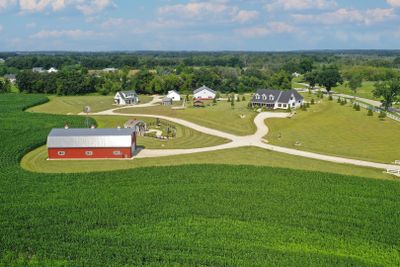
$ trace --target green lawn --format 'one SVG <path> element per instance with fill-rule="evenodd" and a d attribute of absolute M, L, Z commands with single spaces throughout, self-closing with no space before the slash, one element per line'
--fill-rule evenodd
<path fill-rule="evenodd" d="M 47 97 L 51 100 L 49 102 L 42 105 L 31 108 L 27 111 L 34 112 L 46 113 L 57 114 L 65 114 L 69 115 L 73 114 L 77 114 L 83 111 L 83 107 L 87 105 L 91 107 L 92 112 L 97 112 L 117 107 L 118 106 L 113 105 L 113 96 L 88 95 L 86 96 L 56 96 L 52 95 Z M 141 103 L 146 103 L 152 100 L 152 96 L 140 95 Z"/>
<path fill-rule="evenodd" d="M 176 137 L 171 139 L 167 141 L 163 140 L 163 141 L 154 138 L 148 137 L 144 137 L 138 136 L 137 141 L 138 145 L 146 148 L 157 149 L 168 149 L 191 148 L 206 147 L 218 145 L 229 142 L 229 140 L 205 134 L 183 126 L 182 125 L 169 122 L 167 123 L 176 127 Z M 126 121 L 133 118 L 126 117 L 120 116 L 90 116 L 97 121 L 98 127 L 103 128 L 115 128 L 119 126 L 122 127 Z M 156 119 L 138 117 L 134 117 L 147 123 L 154 123 Z"/>
<path fill-rule="evenodd" d="M 51 127 L 61 127 L 66 119 L 75 127 L 81 127 L 85 121 L 82 117 L 21 112 L 23 108 L 46 101 L 43 96 L 8 94 L 0 96 L 0 266 L 248 266 L 400 266 L 400 232 L 400 183 L 396 181 L 380 180 L 311 171 L 265 167 L 198 164 L 194 165 L 140 168 L 110 172 L 62 174 L 36 173 L 23 170 L 19 163 L 25 153 L 43 144 Z M 317 162 L 298 158 L 295 165 L 312 168 Z M 242 152 L 245 158 L 260 157 L 256 150 Z M 288 156 L 283 155 L 276 163 L 293 161 Z M 216 157 L 235 159 L 234 152 Z M 263 161 L 273 157 L 272 153 L 257 160 Z M 214 160 L 210 155 L 204 155 L 205 160 Z M 336 169 L 344 171 L 343 165 L 338 165 Z M 157 165 L 157 158 L 150 164 Z M 96 167 L 102 168 L 98 161 Z"/>
<path fill-rule="evenodd" d="M 254 147 L 247 147 L 184 155 L 142 159 L 124 160 L 107 160 L 85 161 L 47 161 L 47 150 L 46 146 L 42 146 L 27 154 L 21 161 L 21 165 L 24 169 L 35 172 L 48 173 L 70 173 L 81 172 L 106 171 L 128 169 L 143 167 L 149 167 L 170 166 L 192 164 L 219 164 L 242 165 L 281 167 L 285 168 L 327 172 L 381 179 L 393 179 L 393 176 L 385 174 L 380 170 L 327 162 L 293 156 Z"/>
<path fill-rule="evenodd" d="M 368 117 L 365 109 L 357 112 L 352 109 L 350 105 L 342 106 L 334 101 L 329 101 L 325 99 L 321 104 L 314 105 L 307 112 L 299 111 L 297 115 L 290 119 L 271 119 L 266 122 L 270 129 L 270 132 L 267 138 L 270 143 L 287 147 L 345 157 L 389 163 L 400 159 L 400 143 L 398 139 L 400 132 L 400 123 L 394 121 L 390 119 L 386 119 L 382 121 L 378 119 L 376 114 L 372 117 Z M 295 142 L 300 142 L 302 146 L 296 146 Z"/>
<path fill-rule="evenodd" d="M 236 102 L 234 108 L 231 107 L 231 104 L 225 101 L 218 102 L 215 106 L 209 106 L 202 108 L 194 108 L 189 103 L 187 108 L 183 110 L 174 110 L 169 107 L 163 106 L 159 106 L 143 108 L 128 108 L 116 111 L 119 113 L 153 114 L 180 118 L 211 128 L 220 130 L 238 135 L 249 135 L 254 133 L 256 129 L 253 121 L 256 113 L 247 109 L 247 104 L 250 99 L 248 95 L 246 101 Z M 241 119 L 240 115 L 245 115 L 245 118 Z"/>
<path fill-rule="evenodd" d="M 366 81 L 362 83 L 362 87 L 357 89 L 357 93 L 356 96 L 359 97 L 375 100 L 379 101 L 380 99 L 374 97 L 372 92 L 374 89 L 374 82 L 370 82 Z M 354 94 L 352 90 L 350 88 L 346 87 L 346 83 L 344 83 L 344 84 L 337 87 L 332 88 L 332 90 L 338 93 L 347 94 L 353 96 Z"/>

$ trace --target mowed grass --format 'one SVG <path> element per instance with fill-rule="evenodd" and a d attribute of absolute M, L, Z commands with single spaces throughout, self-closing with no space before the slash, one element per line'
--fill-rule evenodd
<path fill-rule="evenodd" d="M 331 265 L 352 266 L 400 266 L 400 219 L 399 206 L 400 182 L 394 181 L 378 180 L 318 172 L 264 167 L 217 165 L 195 165 L 141 168 L 111 172 L 68 174 L 50 174 L 27 172 L 20 168 L 19 160 L 28 151 L 44 143 L 48 132 L 53 127 L 60 127 L 67 117 L 75 127 L 83 125 L 84 118 L 75 116 L 62 116 L 45 114 L 23 113 L 22 109 L 45 100 L 42 96 L 11 95 L 0 95 L 0 102 L 0 160 L 0 265 L 7 266 L 29 265 L 112 266 L 205 266 L 327 266 Z"/>
<path fill-rule="evenodd" d="M 357 89 L 357 92 L 355 96 L 358 97 L 370 99 L 379 101 L 381 99 L 374 97 L 372 92 L 375 88 L 374 86 L 375 82 L 364 81 L 361 87 Z M 332 88 L 332 90 L 336 92 L 353 96 L 354 92 L 347 86 L 345 85 L 348 83 L 343 83 L 345 84 L 340 85 L 337 87 Z"/>
<path fill-rule="evenodd" d="M 144 167 L 177 166 L 191 164 L 218 164 L 241 165 L 264 166 L 306 170 L 334 173 L 380 179 L 395 179 L 394 177 L 384 173 L 380 170 L 349 165 L 332 163 L 328 162 L 298 157 L 254 147 L 247 147 L 184 155 L 142 159 L 138 158 L 131 160 L 109 160 L 81 161 L 77 160 L 59 161 L 47 161 L 47 146 L 42 146 L 25 155 L 21 161 L 21 167 L 29 171 L 44 173 L 69 173 L 92 172 L 98 172 L 129 169 Z"/>
<path fill-rule="evenodd" d="M 306 112 L 298 110 L 295 116 L 290 119 L 271 119 L 266 121 L 270 131 L 266 138 L 271 144 L 303 150 L 316 152 L 338 156 L 388 163 L 400 159 L 400 144 L 399 140 L 400 132 L 400 123 L 390 119 L 381 120 L 377 118 L 377 113 L 372 117 L 367 116 L 367 111 L 363 109 L 357 112 L 353 110 L 350 104 L 342 106 L 334 101 L 329 101 L 325 99 L 320 104 L 314 105 Z M 301 146 L 296 146 L 296 142 L 300 142 Z"/>
<path fill-rule="evenodd" d="M 43 113 L 60 114 L 67 115 L 78 114 L 82 112 L 85 106 L 90 106 L 92 112 L 97 112 L 107 110 L 112 108 L 116 108 L 118 106 L 113 105 L 113 96 L 88 95 L 86 96 L 56 96 L 52 95 L 47 97 L 51 100 L 43 105 L 36 106 L 29 109 L 28 111 L 33 112 Z M 146 103 L 151 101 L 153 97 L 144 95 L 140 95 L 141 103 Z"/>
<path fill-rule="evenodd" d="M 137 136 L 137 144 L 142 147 L 150 149 L 171 149 L 190 148 L 194 148 L 214 146 L 230 142 L 229 140 L 199 132 L 190 128 L 185 127 L 179 124 L 178 124 L 163 120 L 160 121 L 162 122 L 176 127 L 176 137 L 168 140 L 160 140 L 155 138 L 149 137 Z M 122 127 L 127 120 L 132 119 L 136 119 L 141 120 L 147 123 L 155 123 L 156 119 L 140 117 L 132 117 L 132 118 L 120 116 L 90 116 L 96 121 L 99 128 L 115 128 L 119 126 Z"/>
<path fill-rule="evenodd" d="M 236 102 L 234 108 L 231 107 L 231 104 L 226 101 L 220 101 L 215 105 L 202 108 L 195 108 L 190 104 L 188 104 L 186 109 L 182 110 L 174 110 L 169 107 L 164 106 L 160 106 L 141 108 L 128 108 L 117 110 L 116 113 L 151 114 L 162 115 L 184 119 L 206 127 L 212 128 L 238 135 L 249 135 L 255 132 L 256 128 L 253 122 L 256 113 L 248 109 L 247 106 L 251 96 L 246 96 L 246 101 Z M 245 116 L 245 118 L 241 118 L 241 114 Z"/>

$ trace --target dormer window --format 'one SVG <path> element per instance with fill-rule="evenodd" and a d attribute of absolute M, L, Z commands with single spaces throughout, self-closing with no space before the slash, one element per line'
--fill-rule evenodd
<path fill-rule="evenodd" d="M 263 100 L 266 100 L 267 99 L 266 95 L 263 95 Z"/>
<path fill-rule="evenodd" d="M 273 101 L 274 100 L 274 96 L 273 95 L 269 95 L 269 100 Z"/>
<path fill-rule="evenodd" d="M 260 95 L 258 94 L 256 94 L 255 97 L 255 99 L 259 100 L 260 99 Z"/>

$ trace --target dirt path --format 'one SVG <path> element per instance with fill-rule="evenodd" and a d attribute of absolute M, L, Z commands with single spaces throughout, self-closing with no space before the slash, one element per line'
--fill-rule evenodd
<path fill-rule="evenodd" d="M 384 170 L 391 169 L 399 169 L 400 166 L 389 164 L 379 163 L 326 155 L 317 153 L 309 152 L 267 144 L 263 139 L 268 133 L 269 130 L 264 121 L 271 118 L 288 118 L 291 114 L 287 113 L 267 112 L 260 113 L 255 117 L 254 122 L 257 129 L 255 134 L 246 136 L 238 136 L 214 129 L 202 126 L 182 119 L 159 115 L 120 113 L 117 114 L 112 111 L 116 110 L 114 109 L 92 114 L 89 115 L 120 116 L 130 116 L 158 118 L 171 121 L 193 129 L 203 133 L 231 140 L 229 143 L 210 147 L 189 149 L 144 149 L 138 152 L 135 158 L 145 158 L 169 156 L 188 154 L 221 150 L 224 149 L 236 148 L 250 146 L 254 146 L 265 149 L 282 153 L 308 158 L 338 163 L 350 164 L 358 166 L 375 168 Z"/>

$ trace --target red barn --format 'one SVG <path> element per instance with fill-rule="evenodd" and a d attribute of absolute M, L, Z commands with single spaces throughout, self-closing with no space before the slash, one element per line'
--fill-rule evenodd
<path fill-rule="evenodd" d="M 100 129 L 77 128 L 73 129 L 53 129 L 48 136 L 47 140 L 48 154 L 48 159 L 104 159 L 127 158 L 132 158 L 136 149 L 136 138 L 135 129 L 121 129 L 117 128 L 109 129 Z"/>

